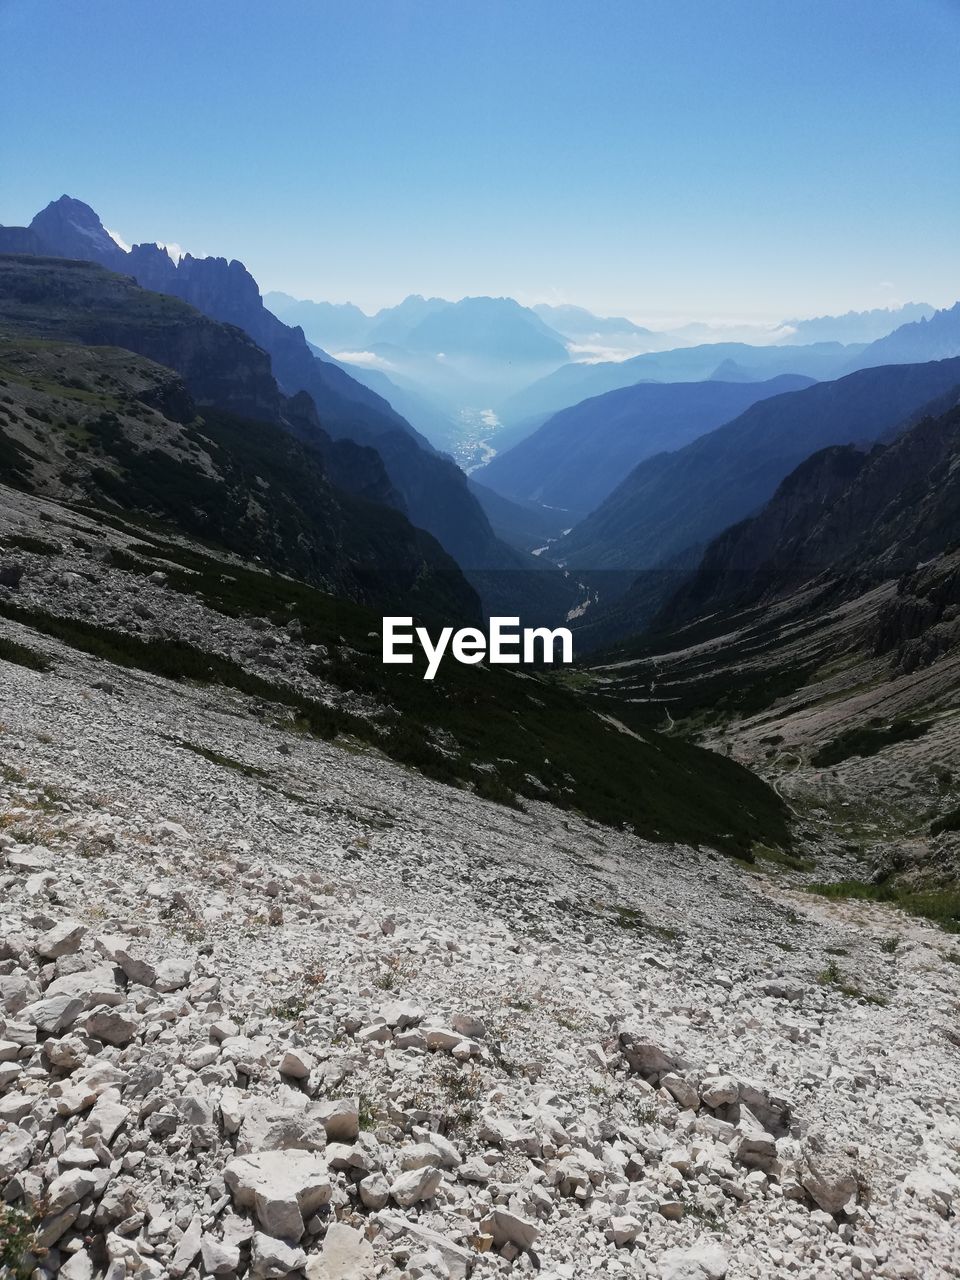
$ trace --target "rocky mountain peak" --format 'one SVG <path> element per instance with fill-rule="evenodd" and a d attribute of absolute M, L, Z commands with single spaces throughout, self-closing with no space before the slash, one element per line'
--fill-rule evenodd
<path fill-rule="evenodd" d="M 83 202 L 65 194 L 37 214 L 29 226 L 43 243 L 55 247 L 58 253 L 100 262 L 111 269 L 123 271 L 126 253 L 110 235 L 94 210 Z"/>

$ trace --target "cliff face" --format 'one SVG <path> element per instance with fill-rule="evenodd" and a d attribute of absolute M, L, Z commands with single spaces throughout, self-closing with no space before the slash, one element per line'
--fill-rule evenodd
<path fill-rule="evenodd" d="M 123 518 L 142 517 L 169 530 L 298 578 L 334 596 L 391 612 L 413 612 L 433 621 L 462 624 L 479 621 L 479 601 L 457 567 L 429 534 L 413 527 L 400 512 L 354 495 L 382 498 L 387 481 L 377 454 L 346 442 L 328 442 L 326 451 L 300 441 L 281 424 L 254 420 L 195 404 L 175 373 L 124 348 L 17 338 L 6 325 L 0 339 L 4 400 L 0 413 L 0 482 L 50 499 L 109 510 Z"/>
<path fill-rule="evenodd" d="M 867 455 L 850 446 L 823 450 L 806 461 L 782 482 L 773 498 L 756 516 L 725 531 L 706 550 L 697 573 L 659 616 L 660 625 L 670 625 L 719 610 L 754 605 L 779 598 L 823 574 L 860 584 L 910 574 L 923 560 L 946 553 L 960 535 L 960 407 L 935 418 L 925 418 L 888 445 L 878 445 Z"/>
<path fill-rule="evenodd" d="M 876 655 L 892 655 L 894 670 L 899 673 L 909 673 L 930 665 L 960 645 L 960 554 L 952 552 L 903 576 L 898 583 L 895 597 L 883 605 L 879 612 L 874 632 Z"/>
<path fill-rule="evenodd" d="M 198 404 L 213 405 L 250 418 L 279 423 L 282 398 L 271 372 L 269 357 L 240 329 L 217 324 L 177 300 L 140 289 L 129 277 L 118 276 L 92 263 L 10 255 L 0 257 L 0 326 L 40 338 L 69 339 L 87 344 L 124 347 L 179 372 Z"/>

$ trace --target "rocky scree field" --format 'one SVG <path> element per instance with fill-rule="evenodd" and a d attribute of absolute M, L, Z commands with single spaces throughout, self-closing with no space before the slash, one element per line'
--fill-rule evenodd
<path fill-rule="evenodd" d="M 83 1278 L 235 1276 L 354 1280 L 487 1276 L 707 1278 L 960 1276 L 957 938 L 887 905 L 811 896 L 791 869 L 722 857 L 706 838 L 688 845 L 609 825 L 527 793 L 505 805 L 390 759 L 360 727 L 376 718 L 379 695 L 338 684 L 334 649 L 310 650 L 292 628 L 233 606 L 247 568 L 221 556 L 216 595 L 208 552 L 105 515 L 6 488 L 0 506 L 0 723 L 0 1246 L 8 1274 Z M 208 662 L 177 671 L 142 656 L 169 632 Z M 302 684 L 334 719 L 321 733 L 280 692 Z M 851 859 L 831 846 L 823 872 L 841 878 Z"/>

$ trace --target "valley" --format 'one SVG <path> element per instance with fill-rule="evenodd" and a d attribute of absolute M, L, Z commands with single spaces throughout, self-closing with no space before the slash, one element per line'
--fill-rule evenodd
<path fill-rule="evenodd" d="M 651 1280 L 958 1276 L 960 1104 L 956 1089 L 960 909 L 959 342 L 949 308 L 873 339 L 877 316 L 835 318 L 845 338 L 777 345 L 669 344 L 670 336 L 500 299 L 409 299 L 391 315 L 320 308 L 356 350 L 406 350 L 403 392 L 328 354 L 305 327 L 319 315 L 289 297 L 274 315 L 240 262 L 118 246 L 90 207 L 64 196 L 22 229 L 0 227 L 0 415 L 0 1247 L 36 1280 L 233 1277 L 356 1280 L 635 1276 Z M 384 663 L 393 622 L 418 635 L 483 636 L 493 618 L 518 616 L 524 627 L 572 628 L 575 661 L 458 661 L 410 643 L 410 663 Z M 457 436 L 430 435 L 467 383 L 501 397 Z M 579 364 L 569 350 L 599 337 L 652 345 L 626 361 Z M 438 349 L 451 356 L 443 393 L 421 420 L 424 369 Z M 530 418 L 563 385 L 578 399 Z M 521 333 L 530 359 L 503 373 Z"/>

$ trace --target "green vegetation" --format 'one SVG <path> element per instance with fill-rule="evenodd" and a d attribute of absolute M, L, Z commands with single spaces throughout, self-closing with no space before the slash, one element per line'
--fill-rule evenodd
<path fill-rule="evenodd" d="M 347 736 L 437 780 L 470 788 L 505 805 L 540 799 L 611 825 L 628 824 L 643 838 L 712 845 L 732 854 L 745 853 L 759 840 L 768 848 L 790 847 L 787 811 L 773 790 L 743 766 L 678 739 L 661 736 L 643 725 L 623 734 L 594 714 L 594 701 L 551 680 L 503 669 L 446 663 L 432 683 L 422 680 L 423 660 L 419 655 L 410 667 L 383 667 L 381 660 L 378 617 L 361 606 L 338 599 L 301 582 L 232 565 L 175 544 L 142 539 L 131 553 L 119 553 L 125 568 L 142 571 L 160 560 L 170 588 L 201 598 L 210 607 L 230 616 L 262 616 L 280 624 L 293 624 L 305 644 L 318 646 L 313 671 L 324 681 L 350 693 L 368 695 L 372 704 L 369 717 L 339 710 L 182 641 L 148 640 L 4 603 L 0 612 L 96 657 L 165 677 L 219 685 L 289 708 L 304 731 L 326 739 Z M 629 727 L 632 707 L 605 703 Z"/>
<path fill-rule="evenodd" d="M 852 999 L 859 999 L 878 1006 L 885 1006 L 888 1002 L 885 997 L 866 993 L 847 980 L 842 973 L 835 959 L 831 959 L 818 975 L 818 982 L 822 985 L 833 987 L 842 994 Z"/>
<path fill-rule="evenodd" d="M 880 884 L 851 880 L 827 883 L 807 885 L 808 890 L 833 899 L 854 899 L 895 905 L 913 915 L 931 920 L 941 926 L 946 932 L 960 933 L 960 888 L 916 890 L 884 883 Z"/>
<path fill-rule="evenodd" d="M 787 868 L 796 871 L 811 871 L 816 863 L 813 858 L 801 858 L 784 852 L 777 848 L 773 848 L 757 842 L 751 850 L 752 860 Z"/>
<path fill-rule="evenodd" d="M 190 742 L 185 740 L 177 740 L 176 745 L 197 754 L 211 763 L 234 770 L 248 777 L 265 778 L 269 777 L 268 771 L 256 766 L 246 764 L 226 755 Z"/>
<path fill-rule="evenodd" d="M 35 1265 L 29 1260 L 44 1257 L 47 1251 L 37 1245 L 37 1229 L 44 1209 L 41 1204 L 32 1215 L 9 1205 L 0 1203 L 0 1276 L 9 1277 L 13 1280 L 23 1280 L 33 1273 Z"/>
<path fill-rule="evenodd" d="M 873 720 L 868 726 L 846 730 L 824 745 L 811 759 L 811 763 L 819 768 L 834 765 L 852 757 L 871 757 L 888 746 L 922 737 L 930 729 L 930 722 L 913 722 L 907 719 L 898 719 L 887 725 Z"/>

